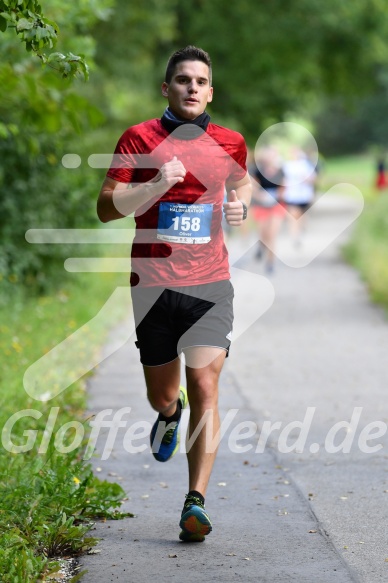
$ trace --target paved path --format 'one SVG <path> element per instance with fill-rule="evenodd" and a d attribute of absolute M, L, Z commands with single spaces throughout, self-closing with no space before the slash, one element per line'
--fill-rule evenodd
<path fill-rule="evenodd" d="M 119 430 L 108 460 L 92 459 L 102 478 L 119 481 L 129 495 L 122 509 L 136 513 L 136 518 L 96 524 L 96 535 L 101 537 L 100 554 L 83 557 L 81 563 L 89 571 L 82 579 L 83 583 L 118 581 L 132 583 L 183 581 L 235 581 L 317 583 L 377 582 L 388 581 L 387 519 L 388 515 L 388 461 L 387 434 L 367 443 L 371 446 L 380 443 L 384 446 L 375 453 L 363 453 L 358 445 L 359 432 L 370 422 L 387 423 L 387 366 L 388 322 L 381 309 L 371 305 L 359 276 L 342 262 L 338 249 L 347 232 L 305 268 L 293 268 L 279 262 L 271 281 L 274 289 L 274 305 L 235 341 L 221 378 L 220 403 L 222 420 L 233 408 L 238 410 L 221 444 L 207 498 L 207 506 L 215 528 L 204 544 L 188 545 L 178 542 L 179 517 L 187 485 L 185 455 L 180 453 L 168 464 L 154 462 L 148 447 L 141 453 L 127 453 L 124 448 L 124 432 L 136 422 L 153 422 L 155 416 L 147 403 L 136 349 L 131 341 L 105 360 L 89 383 L 90 411 L 131 407 L 126 427 Z M 326 203 L 311 217 L 303 248 L 291 249 L 285 233 L 280 242 L 279 252 L 288 264 L 316 244 L 342 218 L 353 211 L 351 199 L 338 197 Z M 246 241 L 233 239 L 230 245 L 236 280 L 249 274 L 256 279 L 264 270 Z M 285 453 L 280 435 L 289 422 L 303 422 L 307 412 L 313 417 L 299 452 Z M 353 430 L 339 432 L 331 447 L 353 438 L 349 453 L 325 451 L 325 439 L 337 422 L 350 420 L 355 409 L 360 416 L 357 426 L 355 416 Z M 258 301 L 254 287 L 236 295 L 236 308 L 246 319 Z M 239 423 L 249 423 L 258 431 L 231 448 L 231 432 Z M 279 422 L 280 428 L 270 434 L 263 452 L 256 452 L 266 426 Z M 292 448 L 301 432 L 296 426 L 284 444 Z M 107 441 L 107 429 L 102 429 L 98 449 L 100 458 Z M 141 437 L 131 445 L 148 445 L 147 437 Z M 116 342 L 121 329 L 112 334 L 112 342 Z"/>

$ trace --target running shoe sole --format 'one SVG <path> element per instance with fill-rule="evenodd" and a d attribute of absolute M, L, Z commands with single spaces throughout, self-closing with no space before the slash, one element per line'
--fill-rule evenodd
<path fill-rule="evenodd" d="M 207 514 L 201 507 L 193 505 L 182 517 L 179 524 L 182 530 L 179 536 L 180 540 L 187 542 L 203 542 L 205 536 L 211 532 L 212 528 L 211 522 Z"/>

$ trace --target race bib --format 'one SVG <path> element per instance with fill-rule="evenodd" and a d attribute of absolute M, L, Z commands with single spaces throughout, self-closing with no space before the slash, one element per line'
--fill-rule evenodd
<path fill-rule="evenodd" d="M 164 241 L 188 244 L 203 244 L 208 243 L 211 239 L 211 225 L 213 209 L 213 204 L 189 204 L 183 203 L 161 202 L 159 206 L 159 212 L 157 234 L 157 238 Z"/>

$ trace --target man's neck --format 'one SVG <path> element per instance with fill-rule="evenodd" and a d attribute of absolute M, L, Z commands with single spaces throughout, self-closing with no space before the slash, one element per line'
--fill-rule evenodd
<path fill-rule="evenodd" d="M 206 131 L 211 117 L 205 111 L 194 119 L 184 119 L 177 117 L 175 113 L 167 107 L 161 119 L 162 124 L 167 131 L 171 133 L 180 128 L 179 135 L 179 139 L 192 139 L 199 136 Z"/>
<path fill-rule="evenodd" d="M 194 118 L 186 118 L 179 115 L 175 112 L 169 107 L 167 109 L 171 115 L 175 117 L 178 121 L 186 122 L 189 123 L 193 121 L 198 117 L 204 113 L 205 112 L 202 112 L 197 116 Z"/>

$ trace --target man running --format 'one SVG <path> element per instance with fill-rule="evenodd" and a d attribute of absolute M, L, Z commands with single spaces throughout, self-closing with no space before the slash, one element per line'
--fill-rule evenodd
<path fill-rule="evenodd" d="M 170 57 L 161 91 L 169 103 L 161 119 L 153 119 L 127 129 L 118 142 L 112 164 L 100 192 L 97 207 L 99 219 L 105 223 L 135 213 L 136 231 L 131 254 L 131 289 L 138 345 L 150 404 L 159 414 L 151 432 L 151 449 L 156 460 L 163 462 L 169 460 L 178 449 L 181 411 L 190 403 L 188 437 L 198 434 L 187 452 L 189 476 L 189 490 L 185 500 L 180 521 L 180 540 L 199 543 L 212 529 L 211 521 L 205 510 L 205 496 L 217 449 L 207 444 L 207 432 L 213 440 L 220 427 L 218 408 L 218 380 L 230 343 L 233 318 L 233 288 L 230 282 L 228 258 L 221 226 L 223 212 L 229 225 L 240 226 L 245 218 L 251 195 L 251 185 L 246 166 L 246 144 L 240 134 L 212 123 L 204 108 L 213 98 L 211 59 L 206 52 L 192 45 L 176 52 Z M 181 352 L 185 356 L 186 389 L 180 386 Z M 224 204 L 225 188 L 229 196 Z"/>

